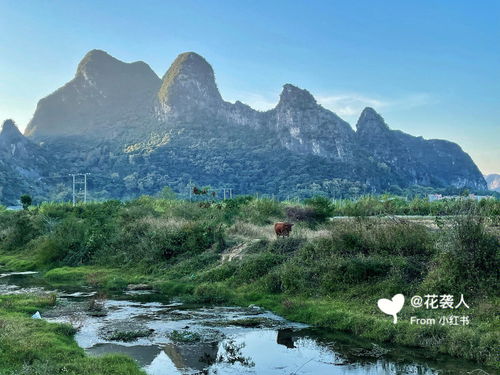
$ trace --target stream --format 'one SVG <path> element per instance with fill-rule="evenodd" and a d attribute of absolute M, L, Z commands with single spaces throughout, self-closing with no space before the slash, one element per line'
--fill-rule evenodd
<path fill-rule="evenodd" d="M 444 355 L 438 355 L 422 349 L 406 348 L 367 341 L 348 334 L 312 328 L 304 324 L 294 323 L 256 306 L 242 307 L 202 307 L 188 306 L 176 301 L 167 301 L 150 291 L 130 291 L 120 295 L 100 297 L 92 290 L 70 290 L 56 289 L 47 284 L 35 273 L 0 273 L 0 294 L 39 293 L 57 293 L 56 307 L 42 313 L 42 318 L 51 322 L 68 323 L 78 329 L 74 339 L 89 355 L 96 356 L 112 353 L 121 353 L 134 358 L 149 375 L 197 374 L 224 375 L 256 374 L 283 375 L 307 374 L 314 375 L 361 375 L 406 374 L 424 375 L 437 374 L 493 374 L 491 369 L 484 368 L 477 364 Z"/>

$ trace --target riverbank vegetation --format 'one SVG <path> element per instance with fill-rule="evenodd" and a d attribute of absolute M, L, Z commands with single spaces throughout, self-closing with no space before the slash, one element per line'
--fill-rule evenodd
<path fill-rule="evenodd" d="M 48 203 L 19 212 L 0 211 L 0 263 L 4 270 L 40 270 L 52 285 L 83 285 L 114 292 L 124 291 L 130 284 L 146 284 L 165 296 L 179 297 L 189 302 L 207 304 L 256 304 L 274 311 L 288 318 L 322 327 L 342 330 L 375 340 L 425 348 L 484 363 L 497 364 L 500 333 L 498 329 L 499 279 L 499 232 L 500 202 L 494 199 L 480 201 L 464 200 L 431 202 L 421 199 L 407 201 L 392 197 L 366 197 L 356 201 L 331 201 L 320 196 L 301 202 L 283 202 L 245 197 L 216 202 L 191 202 L 180 200 L 144 197 L 128 202 L 111 201 L 78 205 Z M 463 307 L 454 310 L 415 308 L 408 303 L 412 295 L 453 295 L 457 303 L 462 293 L 469 308 Z M 377 299 L 388 298 L 402 292 L 408 299 L 395 324 L 377 308 Z M 409 323 L 411 317 L 439 319 L 448 315 L 468 316 L 469 325 L 417 325 Z M 36 324 L 51 332 L 61 329 L 47 323 L 31 321 L 18 310 L 9 320 L 22 327 Z M 295 222 L 290 238 L 276 238 L 272 223 L 285 220 Z M 77 361 L 84 361 L 80 351 L 72 346 Z M 0 305 L 0 320 L 8 311 Z M 110 358 L 91 361 L 114 361 Z"/>
<path fill-rule="evenodd" d="M 49 323 L 41 319 L 32 319 L 31 315 L 37 311 L 52 307 L 56 303 L 55 295 L 36 296 L 32 295 L 12 295 L 0 296 L 0 375 L 52 375 L 56 374 L 87 375 L 145 375 L 132 359 L 122 355 L 108 355 L 100 357 L 88 357 L 72 338 L 76 331 L 71 325 Z"/>

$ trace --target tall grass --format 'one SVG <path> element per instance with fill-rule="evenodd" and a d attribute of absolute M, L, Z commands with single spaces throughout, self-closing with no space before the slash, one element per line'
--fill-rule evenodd
<path fill-rule="evenodd" d="M 481 215 L 496 219 L 500 214 L 500 201 L 497 199 L 485 199 L 478 201 L 466 198 L 454 199 L 447 199 L 431 202 L 426 198 L 416 198 L 409 200 L 399 197 L 386 195 L 384 196 L 365 196 L 355 200 L 336 200 L 335 203 L 333 213 L 338 216 L 366 216 L 389 215 L 411 215 L 434 216 L 459 215 L 474 209 L 478 210 Z"/>
<path fill-rule="evenodd" d="M 409 201 L 387 196 L 382 197 L 368 196 L 356 201 L 330 201 L 322 197 L 295 203 L 245 197 L 219 202 L 192 202 L 144 197 L 125 203 L 114 201 L 84 205 L 48 204 L 23 212 L 0 211 L 0 261 L 15 267 L 34 267 L 48 271 L 45 277 L 54 282 L 71 282 L 115 289 L 124 289 L 131 279 L 150 282 L 166 295 L 187 294 L 190 300 L 205 303 L 223 303 L 261 301 L 291 316 L 341 329 L 349 329 L 348 322 L 354 323 L 354 332 L 412 345 L 420 345 L 418 337 L 427 333 L 412 327 L 387 328 L 383 315 L 374 308 L 378 298 L 386 298 L 396 294 L 463 293 L 479 307 L 472 312 L 482 319 L 467 329 L 472 341 L 485 337 L 495 322 L 494 309 L 484 307 L 498 300 L 500 259 L 498 230 L 499 202 L 495 200 L 477 202 L 469 200 L 430 202 L 419 198 Z M 272 223 L 287 220 L 295 222 L 290 238 L 276 238 Z M 473 358 L 492 361 L 491 351 L 483 343 L 474 350 Z M 413 220 L 394 215 L 439 215 L 436 220 Z M 450 342 L 444 346 L 446 351 L 466 357 L 466 352 Z M 222 262 L 221 257 L 236 249 L 240 252 L 234 260 Z M 319 317 L 327 307 L 337 309 L 327 314 L 328 319 Z M 443 329 L 442 340 L 451 340 L 454 336 Z M 488 335 L 488 342 L 499 337 L 494 332 Z M 432 221 L 432 226 L 421 224 Z M 340 219 L 331 216 L 348 216 Z"/>

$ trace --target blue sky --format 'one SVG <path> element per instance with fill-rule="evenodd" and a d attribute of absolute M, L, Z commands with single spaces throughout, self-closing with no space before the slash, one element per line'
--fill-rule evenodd
<path fill-rule="evenodd" d="M 500 172 L 500 1 L 416 1 L 191 1 L 96 1 L 56 0 L 20 1 L 0 0 L 0 119 L 13 118 L 23 130 L 33 113 L 37 101 L 73 78 L 78 63 L 88 50 L 99 48 L 124 61 L 145 60 L 160 77 L 180 52 L 197 51 L 213 65 L 220 91 L 227 101 L 241 100 L 258 109 L 268 109 L 275 105 L 283 84 L 290 83 L 309 90 L 319 102 L 354 125 L 362 107 L 371 106 L 383 115 L 390 127 L 427 138 L 443 138 L 457 142 L 470 154 L 484 173 Z"/>

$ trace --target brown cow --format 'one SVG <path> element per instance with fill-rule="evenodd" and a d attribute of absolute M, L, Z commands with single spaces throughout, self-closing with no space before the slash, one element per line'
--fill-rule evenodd
<path fill-rule="evenodd" d="M 286 222 L 278 222 L 274 224 L 274 229 L 277 236 L 278 237 L 282 236 L 283 237 L 288 237 L 292 229 L 292 227 L 294 224 Z"/>

